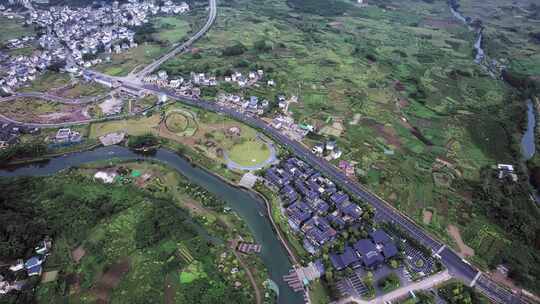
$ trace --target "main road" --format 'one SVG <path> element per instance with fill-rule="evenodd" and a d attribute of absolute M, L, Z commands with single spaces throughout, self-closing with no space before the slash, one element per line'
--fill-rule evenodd
<path fill-rule="evenodd" d="M 182 44 L 175 46 L 173 50 L 159 58 L 138 72 L 133 75 L 135 79 L 140 80 L 146 76 L 152 73 L 157 69 L 165 62 L 172 58 L 178 54 L 184 51 L 189 47 L 196 41 L 202 37 L 211 27 L 215 20 L 217 15 L 217 7 L 216 0 L 209 0 L 209 13 L 208 18 L 204 26 L 194 35 Z"/>
<path fill-rule="evenodd" d="M 301 143 L 291 139 L 269 125 L 258 117 L 239 112 L 231 108 L 224 107 L 214 102 L 188 98 L 167 90 L 148 85 L 140 87 L 157 94 L 165 94 L 170 98 L 191 106 L 222 114 L 251 126 L 260 130 L 277 142 L 291 150 L 293 154 L 302 159 L 339 185 L 345 190 L 375 208 L 378 220 L 390 222 L 395 224 L 439 256 L 452 275 L 461 279 L 467 283 L 474 286 L 493 301 L 499 303 L 523 303 L 520 297 L 505 289 L 500 287 L 468 263 L 452 250 L 427 233 L 409 218 L 394 208 L 388 203 L 359 183 L 351 180 L 341 171 L 325 160 L 315 155 Z"/>

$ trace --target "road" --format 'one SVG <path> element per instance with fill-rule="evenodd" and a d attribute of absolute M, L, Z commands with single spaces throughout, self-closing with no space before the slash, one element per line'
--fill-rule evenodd
<path fill-rule="evenodd" d="M 146 85 L 143 89 L 159 94 L 164 94 L 173 99 L 188 105 L 223 114 L 260 130 L 275 141 L 290 149 L 293 154 L 302 159 L 347 191 L 373 207 L 379 220 L 395 223 L 411 236 L 440 256 L 442 262 L 453 276 L 460 278 L 470 284 L 480 272 L 464 260 L 455 252 L 424 231 L 409 218 L 394 208 L 378 196 L 369 191 L 366 187 L 350 179 L 341 171 L 325 160 L 316 156 L 306 147 L 302 144 L 287 137 L 257 117 L 237 112 L 233 109 L 221 106 L 213 102 L 202 100 L 197 100 L 178 95 L 172 92 L 152 86 Z M 481 275 L 477 281 L 476 287 L 483 293 L 497 303 L 522 303 L 519 297 L 500 287 L 485 275 Z"/>
<path fill-rule="evenodd" d="M 140 71 L 134 74 L 134 76 L 137 80 L 141 80 L 146 76 L 152 73 L 162 65 L 163 63 L 189 48 L 193 43 L 199 39 L 210 29 L 216 18 L 217 14 L 217 5 L 216 0 L 209 0 L 209 15 L 207 21 L 203 27 L 194 35 L 189 39 L 183 43 L 175 47 L 173 50 L 159 58 L 150 64 Z"/>
<path fill-rule="evenodd" d="M 349 303 L 366 304 L 378 304 L 391 303 L 396 300 L 401 299 L 409 295 L 411 291 L 425 290 L 436 286 L 452 278 L 448 271 L 443 271 L 417 282 L 415 282 L 407 286 L 402 287 L 383 295 L 374 299 L 368 301 L 360 298 L 355 297 L 351 297 L 343 298 L 338 301 L 334 302 L 334 304 L 345 304 Z"/>
<path fill-rule="evenodd" d="M 148 85 L 141 85 L 141 79 L 154 71 L 163 63 L 187 48 L 207 32 L 215 20 L 217 13 L 216 0 L 209 0 L 210 10 L 207 22 L 198 32 L 187 41 L 176 47 L 172 51 L 158 59 L 131 77 L 124 78 L 112 77 L 93 71 L 86 71 L 86 73 L 111 82 L 120 81 L 122 86 L 138 89 L 145 89 L 156 94 L 165 94 L 170 98 L 186 104 L 222 114 L 244 123 L 260 130 L 276 142 L 290 149 L 293 154 L 302 159 L 339 185 L 345 190 L 373 207 L 379 220 L 395 223 L 411 236 L 440 256 L 441 260 L 452 275 L 461 279 L 468 283 L 476 282 L 475 287 L 495 302 L 500 303 L 522 303 L 519 297 L 500 287 L 483 274 L 475 281 L 480 272 L 460 257 L 452 250 L 427 233 L 412 220 L 394 208 L 388 203 L 359 183 L 351 180 L 341 171 L 325 160 L 316 156 L 304 145 L 287 137 L 257 117 L 241 113 L 229 108 L 222 107 L 213 102 L 202 100 L 197 100 L 178 95 L 173 92 Z M 42 124 L 20 123 L 0 115 L 0 118 L 12 122 L 33 127 L 63 127 L 71 125 L 78 125 L 92 122 L 92 120 L 57 124 Z M 121 117 L 114 117 L 108 119 L 123 118 Z"/>
<path fill-rule="evenodd" d="M 287 137 L 257 117 L 239 112 L 233 109 L 224 107 L 210 101 L 192 99 L 161 88 L 149 85 L 143 85 L 125 80 L 121 84 L 135 88 L 144 89 L 155 94 L 166 95 L 171 99 L 179 101 L 185 104 L 221 114 L 242 122 L 262 131 L 266 135 L 278 143 L 286 147 L 296 156 L 302 159 L 354 196 L 369 204 L 375 209 L 378 220 L 394 223 L 411 236 L 440 256 L 442 262 L 453 276 L 461 279 L 470 285 L 480 272 L 452 250 L 427 233 L 410 219 L 381 198 L 357 182 L 351 180 L 341 171 L 325 160 L 315 155 L 304 145 Z M 492 281 L 485 274 L 481 274 L 476 281 L 475 287 L 494 302 L 499 303 L 523 303 L 519 296 L 513 294 Z M 12 122 L 32 127 L 53 127 L 86 124 L 91 120 L 58 124 L 40 124 Z M 88 73 L 100 78 L 107 78 L 107 75 L 89 71 Z M 111 81 L 118 80 L 110 77 Z M 113 119 L 123 117 L 114 117 Z"/>

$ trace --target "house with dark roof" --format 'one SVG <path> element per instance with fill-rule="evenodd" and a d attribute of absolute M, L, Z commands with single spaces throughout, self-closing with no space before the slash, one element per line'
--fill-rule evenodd
<path fill-rule="evenodd" d="M 334 194 L 330 196 L 330 201 L 336 205 L 337 206 L 338 206 L 347 201 L 349 201 L 349 196 L 346 194 L 340 191 L 341 192 L 334 193 Z"/>
<path fill-rule="evenodd" d="M 315 216 L 306 222 L 305 222 L 301 229 L 305 236 L 305 240 L 306 240 L 312 245 L 306 248 L 310 253 L 316 253 L 323 244 L 334 241 L 336 237 L 337 233 L 330 225 L 326 219 L 318 216 Z M 314 252 L 309 251 L 311 250 Z"/>
<path fill-rule="evenodd" d="M 337 206 L 337 208 L 342 214 L 344 220 L 349 223 L 357 221 L 361 219 L 362 214 L 362 210 L 359 206 L 354 203 L 347 201 L 346 201 L 340 205 Z"/>
<path fill-rule="evenodd" d="M 330 255 L 330 259 L 333 266 L 337 271 L 342 270 L 350 266 L 356 265 L 359 260 L 359 258 L 357 254 L 354 250 L 354 249 L 349 246 L 346 246 L 343 253 L 341 254 L 331 253 Z"/>
<path fill-rule="evenodd" d="M 333 227 L 335 227 L 339 230 L 344 229 L 346 225 L 346 223 L 344 219 L 342 217 L 339 211 L 336 210 L 327 216 L 326 219 L 331 223 Z"/>
<path fill-rule="evenodd" d="M 370 233 L 369 236 L 373 241 L 374 243 L 383 245 L 393 241 L 392 240 L 391 237 L 383 230 L 381 228 Z"/>
<path fill-rule="evenodd" d="M 319 198 L 312 200 L 306 199 L 306 201 L 311 208 L 312 208 L 313 212 L 319 215 L 323 215 L 327 213 L 330 208 L 330 206 L 323 200 Z"/>
<path fill-rule="evenodd" d="M 31 258 L 25 262 L 24 266 L 29 276 L 40 275 L 41 275 L 42 271 L 42 266 L 43 260 L 38 257 L 33 257 Z"/>
<path fill-rule="evenodd" d="M 299 231 L 301 227 L 306 221 L 310 219 L 312 214 L 311 209 L 305 202 L 299 201 L 286 208 L 286 212 L 288 219 L 289 226 L 295 231 Z"/>
<path fill-rule="evenodd" d="M 288 185 L 285 185 L 280 192 L 281 198 L 284 205 L 289 205 L 296 201 L 299 197 L 298 193 L 296 192 L 292 186 Z"/>
<path fill-rule="evenodd" d="M 363 266 L 367 268 L 375 268 L 381 264 L 384 260 L 383 256 L 379 252 L 375 244 L 369 239 L 361 239 L 354 244 L 354 248 L 358 253 L 362 262 Z"/>
<path fill-rule="evenodd" d="M 369 234 L 369 235 L 372 240 L 376 245 L 377 249 L 381 252 L 385 260 L 389 259 L 396 256 L 398 254 L 398 250 L 391 237 L 382 229 L 378 229 Z"/>

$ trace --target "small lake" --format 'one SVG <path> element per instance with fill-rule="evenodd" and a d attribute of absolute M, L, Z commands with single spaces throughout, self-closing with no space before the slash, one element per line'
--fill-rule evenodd
<path fill-rule="evenodd" d="M 292 265 L 285 250 L 273 230 L 269 219 L 263 215 L 266 211 L 264 202 L 255 194 L 230 185 L 214 175 L 192 164 L 184 158 L 170 151 L 161 149 L 151 156 L 141 156 L 124 147 L 111 146 L 83 152 L 70 154 L 52 159 L 46 162 L 21 166 L 8 170 L 0 169 L 0 177 L 33 176 L 41 176 L 55 174 L 62 170 L 87 163 L 117 159 L 126 160 L 157 160 L 178 171 L 192 182 L 206 189 L 226 202 L 246 223 L 257 242 L 262 245 L 261 258 L 269 271 L 270 277 L 279 286 L 279 293 L 278 304 L 289 304 L 304 303 L 303 294 L 293 292 L 283 280 L 282 276 L 289 273 Z"/>
<path fill-rule="evenodd" d="M 527 100 L 527 128 L 523 136 L 521 141 L 521 145 L 522 155 L 525 160 L 528 160 L 534 156 L 535 152 L 535 134 L 536 120 L 534 108 L 532 100 Z"/>

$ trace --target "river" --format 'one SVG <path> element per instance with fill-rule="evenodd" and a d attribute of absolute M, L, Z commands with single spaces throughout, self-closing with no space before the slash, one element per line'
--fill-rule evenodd
<path fill-rule="evenodd" d="M 266 214 L 265 204 L 258 196 L 252 193 L 230 185 L 216 176 L 196 166 L 192 165 L 189 161 L 170 151 L 161 149 L 151 156 L 142 156 L 133 152 L 126 148 L 117 146 L 110 146 L 88 151 L 70 154 L 52 159 L 46 162 L 21 166 L 14 168 L 0 170 L 0 177 L 31 176 L 41 176 L 54 174 L 64 169 L 92 162 L 116 159 L 129 160 L 157 160 L 178 171 L 192 182 L 206 189 L 225 201 L 247 224 L 257 243 L 262 244 L 261 258 L 269 271 L 270 277 L 279 287 L 278 303 L 287 304 L 304 303 L 302 294 L 293 292 L 282 279 L 283 275 L 288 274 L 292 265 L 285 250 L 273 230 L 269 219 L 261 215 Z"/>
<path fill-rule="evenodd" d="M 522 154 L 524 159 L 528 160 L 534 156 L 535 152 L 535 133 L 536 121 L 535 112 L 532 100 L 528 99 L 527 102 L 527 128 L 522 138 L 521 143 Z"/>

